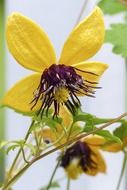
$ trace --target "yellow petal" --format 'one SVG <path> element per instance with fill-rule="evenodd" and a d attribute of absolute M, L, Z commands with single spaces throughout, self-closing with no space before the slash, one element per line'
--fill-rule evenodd
<path fill-rule="evenodd" d="M 60 109 L 60 113 L 59 114 L 62 119 L 63 119 L 63 123 L 66 128 L 68 128 L 71 124 L 73 121 L 72 115 L 71 114 L 66 107 L 61 105 Z"/>
<path fill-rule="evenodd" d="M 106 164 L 104 158 L 103 158 L 101 153 L 97 150 L 93 148 L 92 147 L 93 157 L 93 162 L 94 160 L 97 164 L 98 172 L 100 172 L 105 173 L 106 171 Z"/>
<path fill-rule="evenodd" d="M 99 50 L 103 43 L 104 39 L 105 32 L 104 28 L 103 15 L 101 10 L 99 9 L 101 8 L 96 7 L 91 14 L 76 27 L 71 33 L 64 45 L 59 62 L 61 64 L 71 65 L 85 60 L 91 57 Z"/>
<path fill-rule="evenodd" d="M 87 172 L 86 170 L 86 174 L 94 176 L 98 174 L 99 172 L 104 173 L 106 172 L 106 164 L 102 156 L 99 151 L 95 148 L 91 148 L 90 146 L 92 152 L 91 157 L 92 160 L 94 161 L 95 167 L 89 167 Z"/>
<path fill-rule="evenodd" d="M 41 101 L 38 101 L 38 104 L 31 110 L 32 105 L 29 103 L 33 100 L 34 96 L 33 94 L 36 90 L 39 84 L 41 75 L 39 74 L 34 74 L 29 76 L 15 84 L 5 95 L 3 99 L 2 104 L 16 110 L 16 111 L 26 113 L 30 113 L 38 110 L 41 104 Z"/>
<path fill-rule="evenodd" d="M 100 62 L 95 61 L 92 61 L 88 62 L 83 62 L 73 65 L 72 66 L 80 70 L 83 70 L 81 71 L 76 70 L 78 71 L 76 72 L 84 78 L 84 80 L 92 82 L 98 82 L 101 76 L 108 67 L 108 65 Z M 86 72 L 91 72 L 89 73 Z M 93 73 L 95 74 L 92 74 Z"/>
<path fill-rule="evenodd" d="M 35 71 L 42 72 L 42 70 L 54 63 L 56 63 L 56 58 L 53 47 L 48 38 L 45 32 L 35 23 L 31 20 L 24 16 L 18 13 L 14 13 L 8 18 L 7 25 L 7 41 L 9 49 L 12 54 L 18 62 L 20 64 L 26 68 L 30 69 Z"/>
<path fill-rule="evenodd" d="M 111 152 L 115 153 L 116 151 L 116 153 L 122 150 L 123 150 L 124 146 L 123 144 L 115 143 L 111 143 L 113 144 L 106 145 L 103 147 L 101 148 L 105 151 Z"/>
<path fill-rule="evenodd" d="M 79 160 L 77 159 L 75 159 L 71 161 L 69 165 L 65 168 L 65 172 L 66 171 L 69 178 L 75 180 L 80 176 L 81 173 L 82 175 L 83 171 L 79 164 Z"/>
<path fill-rule="evenodd" d="M 96 148 L 100 148 L 98 147 L 104 145 L 106 141 L 105 138 L 95 135 L 93 136 L 87 137 L 82 139 L 81 141 L 86 143 L 91 146 L 95 146 Z"/>

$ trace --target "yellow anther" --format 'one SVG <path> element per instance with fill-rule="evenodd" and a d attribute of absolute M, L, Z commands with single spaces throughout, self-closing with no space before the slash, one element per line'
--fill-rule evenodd
<path fill-rule="evenodd" d="M 55 100 L 59 103 L 63 103 L 67 101 L 69 97 L 69 92 L 67 88 L 63 87 L 61 87 L 57 88 L 57 89 L 54 96 Z"/>

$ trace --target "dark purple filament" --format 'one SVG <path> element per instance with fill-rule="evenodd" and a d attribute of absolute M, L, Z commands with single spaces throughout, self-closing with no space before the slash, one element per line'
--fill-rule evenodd
<path fill-rule="evenodd" d="M 67 149 L 65 153 L 62 157 L 61 162 L 61 166 L 65 168 L 69 166 L 69 165 L 73 160 L 77 158 L 78 160 L 79 158 L 79 164 L 84 172 L 88 171 L 89 168 L 94 169 L 92 168 L 97 168 L 97 164 L 92 160 L 91 156 L 93 153 L 90 148 L 86 143 L 79 141 L 74 144 L 74 145 Z"/>
<path fill-rule="evenodd" d="M 93 85 L 97 83 L 96 82 L 90 81 L 85 81 L 81 76 L 76 73 L 76 70 L 83 72 L 85 72 L 85 71 L 78 70 L 77 68 L 74 68 L 70 66 L 52 64 L 54 65 L 51 66 L 47 69 L 45 69 L 41 77 L 39 86 L 34 94 L 34 97 L 31 103 L 33 103 L 31 110 L 37 104 L 38 100 L 42 100 L 42 104 L 38 112 L 39 115 L 40 113 L 42 118 L 44 111 L 48 114 L 48 111 L 50 107 L 54 104 L 54 116 L 59 116 L 60 104 L 64 104 L 74 116 L 75 112 L 76 113 L 77 108 L 81 107 L 80 106 L 80 101 L 78 97 L 79 93 L 87 96 L 94 97 L 94 94 L 96 92 L 92 89 L 99 88 Z M 59 103 L 55 98 L 55 94 L 57 90 L 62 87 L 67 89 L 69 93 L 69 97 L 66 102 L 63 103 Z M 95 74 L 90 72 L 86 72 L 92 75 L 97 75 Z"/>

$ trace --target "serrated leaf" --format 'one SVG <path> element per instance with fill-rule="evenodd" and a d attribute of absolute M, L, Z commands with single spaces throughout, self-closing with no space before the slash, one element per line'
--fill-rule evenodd
<path fill-rule="evenodd" d="M 117 0 L 101 0 L 98 4 L 98 5 L 102 10 L 105 14 L 111 14 L 109 15 L 117 14 L 118 13 L 127 11 L 127 7 L 121 3 Z"/>
<path fill-rule="evenodd" d="M 60 186 L 60 184 L 56 181 L 52 182 L 52 183 L 50 187 L 50 189 L 57 188 L 61 187 Z M 47 190 L 47 186 L 43 187 L 39 190 Z"/>
<path fill-rule="evenodd" d="M 116 136 L 112 134 L 107 130 L 100 130 L 94 133 L 95 134 L 96 134 L 103 137 L 109 141 L 120 143 L 122 143 L 119 137 Z"/>
<path fill-rule="evenodd" d="M 8 154 L 12 149 L 13 151 L 17 148 L 19 148 L 19 145 L 18 144 L 14 144 L 14 145 L 9 146 L 6 151 L 6 154 Z"/>
<path fill-rule="evenodd" d="M 9 141 L 2 141 L 0 144 L 0 149 L 1 149 L 10 143 Z"/>
<path fill-rule="evenodd" d="M 24 146 L 25 142 L 25 141 L 26 140 L 23 139 L 19 140 L 11 141 L 11 142 L 16 144 L 20 146 Z"/>
<path fill-rule="evenodd" d="M 114 133 L 114 135 L 118 137 L 122 140 L 126 137 L 127 137 L 127 122 L 123 122 L 122 125 L 115 129 L 113 133 Z"/>
<path fill-rule="evenodd" d="M 125 23 L 120 23 L 118 24 L 113 24 L 111 25 L 111 29 L 109 29 L 106 31 L 106 35 L 105 42 L 107 43 L 111 43 L 113 46 L 113 52 L 120 55 L 125 58 L 127 58 L 127 24 Z"/>

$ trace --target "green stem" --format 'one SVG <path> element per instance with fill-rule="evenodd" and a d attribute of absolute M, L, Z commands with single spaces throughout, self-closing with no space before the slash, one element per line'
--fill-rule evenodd
<path fill-rule="evenodd" d="M 125 78 L 126 76 L 125 81 L 125 112 L 127 109 L 127 59 L 125 59 L 125 65 L 126 71 L 126 75 Z"/>
<path fill-rule="evenodd" d="M 8 174 L 8 178 L 7 180 L 8 182 L 9 178 L 11 175 L 15 166 L 18 159 L 22 151 L 22 149 L 21 147 L 17 154 L 12 164 Z M 33 120 L 29 128 L 29 130 L 28 130 L 26 135 L 24 139 L 25 141 L 26 142 L 30 134 L 30 130 L 32 126 L 33 126 L 35 121 Z"/>
<path fill-rule="evenodd" d="M 34 136 L 36 144 L 37 149 L 36 154 L 36 156 L 39 156 L 40 154 L 40 146 L 38 138 L 36 134 L 36 132 L 34 132 Z"/>
<path fill-rule="evenodd" d="M 79 23 L 83 14 L 85 9 L 88 2 L 88 0 L 85 0 L 81 8 L 81 10 L 75 24 L 75 26 Z"/>
<path fill-rule="evenodd" d="M 67 178 L 67 190 L 70 190 L 70 178 Z"/>
<path fill-rule="evenodd" d="M 25 153 L 23 147 L 21 149 L 24 161 L 28 164 L 29 164 L 29 162 L 26 158 Z"/>
<path fill-rule="evenodd" d="M 94 131 L 89 132 L 86 134 L 82 134 L 78 136 L 73 139 L 72 139 L 67 142 L 56 147 L 41 155 L 35 158 L 28 164 L 27 164 L 14 176 L 6 183 L 3 185 L 2 190 L 7 190 L 7 188 L 8 188 L 16 181 L 17 181 L 18 178 L 31 166 L 36 162 L 41 159 L 56 151 L 61 149 L 66 146 L 75 142 L 78 140 L 79 140 L 90 135 L 95 133 L 96 132 L 105 128 L 111 125 L 112 124 L 117 122 L 124 117 L 126 117 L 127 116 L 127 112 L 125 112 L 125 113 L 116 118 L 109 122 L 96 129 L 92 130 Z"/>
<path fill-rule="evenodd" d="M 51 186 L 53 179 L 55 175 L 60 163 L 60 159 L 59 159 L 54 169 L 50 179 L 47 187 L 46 190 L 49 190 Z"/>
<path fill-rule="evenodd" d="M 117 186 L 116 190 L 119 190 L 120 188 L 120 187 L 123 177 L 125 171 L 127 159 L 127 156 L 125 152 L 124 151 L 124 155 L 122 167 L 120 175 Z"/>
<path fill-rule="evenodd" d="M 65 148 L 65 149 L 61 156 L 57 159 L 59 159 L 57 164 L 52 174 L 48 185 L 46 190 L 49 190 L 51 185 L 56 172 L 60 163 L 61 159 L 62 156 L 65 151 L 66 151 L 67 147 L 66 145 Z M 73 128 L 73 122 L 70 127 L 68 136 L 67 137 L 67 142 L 68 142 Z"/>
<path fill-rule="evenodd" d="M 6 1 L 2 0 L 0 2 L 0 79 L 1 83 L 0 88 L 0 99 L 2 98 L 4 94 L 5 84 L 5 49 L 4 45 L 5 47 L 4 36 L 4 25 L 5 9 L 5 2 Z M 5 114 L 3 109 L 0 109 L 0 142 L 4 140 L 5 140 Z M 2 183 L 4 179 L 5 169 L 5 156 L 4 151 L 1 151 L 0 154 L 0 183 Z"/>

